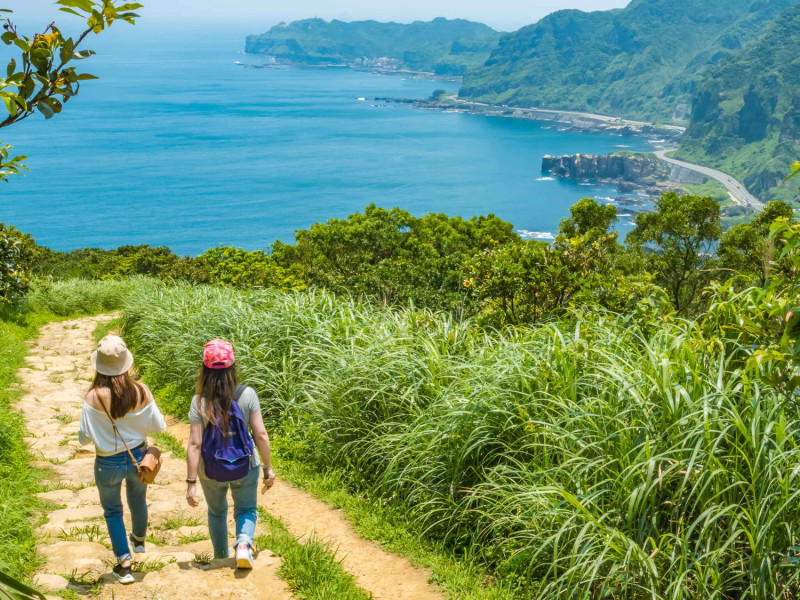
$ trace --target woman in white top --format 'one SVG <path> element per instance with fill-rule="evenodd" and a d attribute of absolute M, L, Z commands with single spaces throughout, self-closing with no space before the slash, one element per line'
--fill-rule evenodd
<path fill-rule="evenodd" d="M 133 365 L 133 357 L 122 339 L 116 336 L 107 336 L 99 343 L 97 351 L 92 354 L 91 361 L 97 372 L 91 387 L 85 396 L 78 435 L 81 444 L 94 443 L 96 449 L 95 478 L 113 550 L 118 562 L 112 572 L 121 583 L 132 583 L 130 541 L 134 552 L 144 552 L 148 517 L 146 498 L 147 485 L 140 482 L 136 465 L 125 448 L 125 443 L 139 462 L 147 449 L 146 438 L 150 433 L 165 430 L 166 423 L 147 386 L 134 380 L 129 371 Z M 121 498 L 121 484 L 124 479 L 126 483 L 127 499 L 132 521 L 132 533 L 128 539 L 123 519 L 123 508 Z M 112 417 L 120 435 L 115 434 L 112 422 Z"/>

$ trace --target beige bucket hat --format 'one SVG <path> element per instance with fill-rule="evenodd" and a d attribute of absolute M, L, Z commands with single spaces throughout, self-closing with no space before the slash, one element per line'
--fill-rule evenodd
<path fill-rule="evenodd" d="M 118 336 L 112 335 L 108 335 L 101 340 L 96 351 L 91 354 L 91 363 L 98 373 L 108 376 L 115 376 L 123 374 L 129 371 L 133 365 L 134 360 L 123 339 Z"/>

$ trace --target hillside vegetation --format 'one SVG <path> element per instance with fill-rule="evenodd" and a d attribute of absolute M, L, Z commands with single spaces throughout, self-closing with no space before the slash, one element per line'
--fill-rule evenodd
<path fill-rule="evenodd" d="M 407 24 L 390 22 L 364 21 L 346 22 L 335 20 L 328 22 L 321 19 L 308 19 L 275 26 L 264 34 L 248 36 L 246 46 L 247 53 L 264 54 L 298 63 L 317 64 L 358 64 L 368 66 L 397 67 L 417 71 L 433 72 L 443 75 L 462 75 L 468 67 L 477 66 L 486 60 L 501 34 L 485 25 L 461 19 L 452 20 L 438 18 L 428 22 L 417 21 Z M 391 59 L 390 62 L 375 62 L 382 58 Z"/>
<path fill-rule="evenodd" d="M 736 293 L 727 285 L 712 291 L 710 308 L 696 321 L 683 320 L 645 300 L 639 310 L 616 315 L 590 309 L 575 311 L 540 326 L 494 330 L 444 314 L 412 309 L 388 309 L 323 292 L 238 291 L 210 286 L 181 285 L 131 294 L 125 312 L 124 331 L 149 382 L 169 398 L 167 405 L 179 414 L 187 411 L 204 341 L 220 335 L 234 342 L 244 379 L 265 399 L 265 412 L 286 453 L 320 471 L 343 470 L 349 488 L 402 509 L 416 528 L 448 550 L 491 567 L 496 576 L 515 585 L 521 598 L 576 599 L 757 598 L 793 597 L 798 591 L 795 548 L 800 520 L 799 420 L 794 396 L 800 385 L 796 370 L 800 317 L 785 319 L 789 306 L 797 306 L 800 231 L 783 226 L 774 232 L 785 240 L 769 285 Z"/>
<path fill-rule="evenodd" d="M 631 118 L 665 121 L 685 118 L 689 111 L 695 86 L 704 69 L 743 47 L 784 9 L 795 4 L 795 0 L 635 0 L 626 9 L 588 13 L 575 10 L 562 10 L 504 37 L 483 67 L 466 73 L 460 97 L 485 102 L 529 107 L 536 106 L 594 112 Z"/>
<path fill-rule="evenodd" d="M 800 5 L 785 11 L 760 35 L 740 52 L 726 58 L 708 69 L 698 88 L 694 101 L 691 122 L 681 144 L 678 157 L 716 167 L 740 177 L 751 191 L 763 198 L 794 199 L 796 192 L 795 186 L 781 186 L 790 166 L 800 155 L 800 34 Z"/>
<path fill-rule="evenodd" d="M 243 378 L 258 391 L 282 457 L 344 486 L 344 490 L 390 511 L 397 527 L 498 582 L 498 588 L 522 598 L 631 599 L 792 597 L 799 592 L 795 550 L 800 522 L 800 422 L 796 400 L 800 391 L 800 231 L 786 206 L 774 202 L 750 224 L 740 225 L 720 241 L 719 207 L 712 199 L 665 194 L 654 213 L 640 214 L 624 248 L 609 231 L 616 211 L 586 199 L 573 207 L 553 245 L 516 239 L 504 223 L 490 216 L 466 221 L 433 214 L 421 219 L 376 208 L 300 232 L 294 245 L 274 248 L 272 254 L 220 248 L 192 260 L 146 246 L 65 254 L 44 250 L 8 227 L 0 238 L 16 248 L 23 239 L 37 267 L 68 274 L 71 266 L 111 280 L 39 278 L 25 297 L 5 298 L 6 307 L 63 314 L 124 307 L 123 331 L 143 374 L 169 413 L 186 415 L 204 342 L 218 335 L 234 342 Z M 165 281 L 128 277 L 149 269 Z M 208 277 L 212 284 L 192 283 L 192 273 Z"/>

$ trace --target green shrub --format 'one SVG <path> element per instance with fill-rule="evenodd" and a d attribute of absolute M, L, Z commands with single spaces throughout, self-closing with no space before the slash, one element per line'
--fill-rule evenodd
<path fill-rule="evenodd" d="M 21 232 L 12 226 L 0 222 L 0 302 L 7 306 L 16 302 L 26 294 L 30 286 L 31 269 L 37 254 L 37 247 L 33 238 L 29 235 Z"/>

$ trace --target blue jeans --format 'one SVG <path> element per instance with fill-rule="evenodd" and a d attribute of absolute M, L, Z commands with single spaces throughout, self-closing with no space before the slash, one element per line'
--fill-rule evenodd
<path fill-rule="evenodd" d="M 121 484 L 125 479 L 128 506 L 131 514 L 133 535 L 137 540 L 144 541 L 147 532 L 148 518 L 148 509 L 146 501 L 147 486 L 139 481 L 137 468 L 126 451 L 106 457 L 97 456 L 95 462 L 95 478 L 114 554 L 119 562 L 131 559 L 131 555 L 123 519 L 123 508 L 121 498 Z M 144 447 L 132 450 L 137 460 L 141 460 L 145 451 Z"/>
<path fill-rule="evenodd" d="M 234 505 L 234 518 L 236 526 L 236 540 L 234 544 L 234 548 L 242 542 L 252 546 L 257 518 L 257 496 L 260 467 L 253 467 L 243 479 L 230 482 L 219 482 L 201 477 L 200 481 L 208 508 L 208 519 L 209 531 L 216 559 L 229 557 L 227 520 L 228 512 L 227 492 L 230 487 Z"/>

